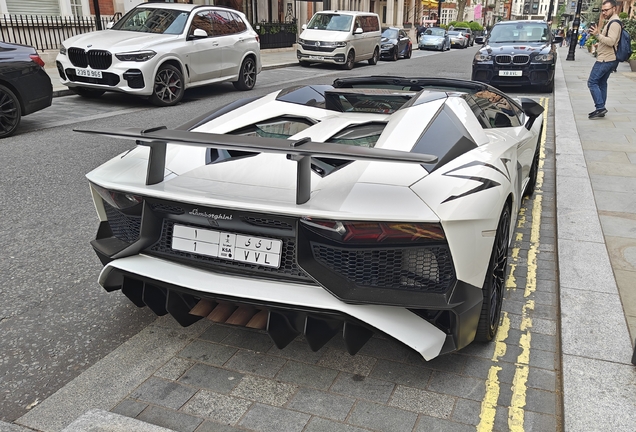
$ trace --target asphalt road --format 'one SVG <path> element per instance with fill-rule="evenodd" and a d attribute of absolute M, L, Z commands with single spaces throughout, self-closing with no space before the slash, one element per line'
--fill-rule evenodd
<path fill-rule="evenodd" d="M 72 132 L 73 127 L 109 129 L 128 127 L 177 126 L 216 107 L 240 98 L 262 95 L 285 86 L 308 83 L 329 84 L 337 77 L 373 75 L 432 76 L 470 79 L 470 63 L 477 47 L 441 53 L 414 51 L 413 59 L 394 62 L 380 62 L 376 67 L 361 63 L 349 72 L 322 65 L 305 68 L 298 66 L 264 71 L 258 78 L 256 89 L 248 93 L 236 92 L 231 84 L 222 84 L 188 91 L 183 102 L 176 107 L 155 108 L 145 101 L 121 94 L 107 94 L 95 101 L 69 96 L 55 99 L 52 107 L 24 118 L 17 135 L 0 141 L 0 160 L 4 161 L 0 175 L 0 218 L 2 225 L 0 232 L 0 412 L 0 420 L 12 422 L 154 321 L 156 317 L 146 309 L 137 309 L 120 293 L 106 293 L 96 282 L 101 266 L 89 244 L 97 229 L 97 220 L 84 174 L 129 147 L 130 143 Z M 549 96 L 521 89 L 522 93 L 549 100 Z"/>

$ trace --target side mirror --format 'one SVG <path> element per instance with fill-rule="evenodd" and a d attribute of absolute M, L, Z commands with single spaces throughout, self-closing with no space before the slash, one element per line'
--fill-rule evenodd
<path fill-rule="evenodd" d="M 106 27 L 106 29 L 111 29 L 114 25 L 114 21 L 110 21 L 110 23 L 109 21 Z"/>
<path fill-rule="evenodd" d="M 544 107 L 532 99 L 528 98 L 521 98 L 520 101 L 524 112 L 529 118 L 525 125 L 525 126 L 529 131 L 532 126 L 534 122 L 544 111 Z"/>
<path fill-rule="evenodd" d="M 303 29 L 301 30 L 306 30 L 307 28 L 307 24 L 303 24 L 301 28 Z"/>
<path fill-rule="evenodd" d="M 363 33 L 363 29 L 359 27 L 354 30 L 354 35 L 359 35 Z"/>
<path fill-rule="evenodd" d="M 208 35 L 206 31 L 202 29 L 197 29 L 199 28 L 195 29 L 193 33 L 189 38 L 190 39 L 203 39 L 208 37 Z"/>

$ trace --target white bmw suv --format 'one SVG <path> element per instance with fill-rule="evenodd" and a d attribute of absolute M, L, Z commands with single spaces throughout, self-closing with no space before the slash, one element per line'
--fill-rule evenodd
<path fill-rule="evenodd" d="M 118 91 L 151 98 L 151 102 L 159 106 L 169 106 L 180 102 L 186 88 L 230 80 L 238 90 L 251 90 L 261 69 L 259 38 L 242 13 L 228 8 L 185 4 L 149 4 L 145 3 L 133 9 L 107 30 L 92 32 L 75 36 L 64 41 L 56 60 L 61 82 L 80 95 L 86 97 L 99 97 L 106 91 Z"/>

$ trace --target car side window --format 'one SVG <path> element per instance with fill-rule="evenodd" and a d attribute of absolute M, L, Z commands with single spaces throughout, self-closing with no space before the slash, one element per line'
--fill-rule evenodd
<path fill-rule="evenodd" d="M 204 11 L 198 13 L 193 17 L 191 25 L 188 34 L 191 35 L 193 34 L 195 29 L 200 29 L 205 30 L 208 36 L 213 36 L 213 32 L 212 23 L 209 16 L 210 11 Z"/>
<path fill-rule="evenodd" d="M 474 98 L 470 95 L 466 95 L 464 98 L 478 120 L 482 127 L 482 128 L 487 129 L 491 128 L 490 122 L 488 120 L 484 112 Z"/>
<path fill-rule="evenodd" d="M 359 21 L 360 25 L 365 33 L 368 32 L 379 31 L 380 27 L 378 21 L 375 16 L 371 15 L 369 16 L 360 16 L 357 18 Z"/>
<path fill-rule="evenodd" d="M 232 34 L 237 32 L 234 25 L 233 21 L 230 16 L 230 13 L 226 11 L 211 11 L 211 18 L 213 27 L 213 31 L 215 36 L 220 36 Z"/>
<path fill-rule="evenodd" d="M 521 125 L 514 104 L 508 100 L 505 96 L 488 90 L 483 90 L 472 94 L 476 101 L 483 111 L 491 127 L 499 128 L 502 127 L 516 127 Z"/>
<path fill-rule="evenodd" d="M 230 15 L 232 19 L 233 25 L 238 33 L 243 32 L 247 30 L 247 28 L 245 24 L 242 19 L 238 15 L 234 13 L 230 13 Z"/>

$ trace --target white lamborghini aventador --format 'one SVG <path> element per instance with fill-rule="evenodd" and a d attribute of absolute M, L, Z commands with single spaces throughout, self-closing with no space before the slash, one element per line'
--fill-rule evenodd
<path fill-rule="evenodd" d="M 100 222 L 93 246 L 104 265 L 98 281 L 107 291 L 120 290 L 138 306 L 148 306 L 159 315 L 169 313 L 184 326 L 204 317 L 265 329 L 280 349 L 301 333 L 315 351 L 340 332 L 350 353 L 356 353 L 374 332 L 381 332 L 413 348 L 428 360 L 476 341 L 492 341 L 499 325 L 510 236 L 524 194 L 532 194 L 537 175 L 543 107 L 530 99 L 514 100 L 484 83 L 433 78 L 369 77 L 336 80 L 333 84 L 290 87 L 256 99 L 240 100 L 171 131 L 165 128 L 81 131 L 136 141 L 137 146 L 87 174 Z"/>

